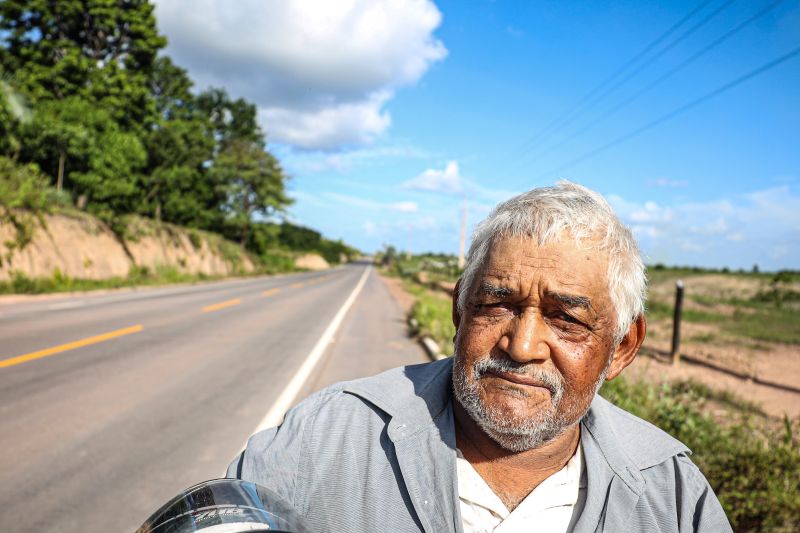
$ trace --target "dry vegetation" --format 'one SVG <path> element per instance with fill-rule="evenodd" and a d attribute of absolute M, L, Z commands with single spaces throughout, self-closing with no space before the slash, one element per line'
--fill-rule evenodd
<path fill-rule="evenodd" d="M 643 353 L 633 370 L 652 379 L 696 379 L 716 390 L 736 393 L 748 401 L 759 405 L 770 415 L 779 416 L 785 413 L 795 417 L 800 415 L 800 276 L 787 274 L 702 273 L 672 269 L 651 270 L 648 304 L 648 334 Z M 675 368 L 668 364 L 666 355 L 670 351 L 675 284 L 681 278 L 686 286 L 680 352 L 687 363 Z"/>

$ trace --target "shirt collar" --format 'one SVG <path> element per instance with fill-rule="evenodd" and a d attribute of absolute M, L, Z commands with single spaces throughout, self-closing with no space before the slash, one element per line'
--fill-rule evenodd
<path fill-rule="evenodd" d="M 524 513 L 534 513 L 548 508 L 573 505 L 577 502 L 580 488 L 586 489 L 586 480 L 582 447 L 579 442 L 576 451 L 564 467 L 544 480 L 524 499 L 514 511 L 519 510 Z M 511 514 L 497 495 L 457 448 L 457 467 L 459 498 L 484 507 L 503 519 L 507 518 Z"/>

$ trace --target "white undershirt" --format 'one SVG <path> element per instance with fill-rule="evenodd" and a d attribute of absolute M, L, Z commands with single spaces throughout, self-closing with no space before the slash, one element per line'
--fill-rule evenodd
<path fill-rule="evenodd" d="M 538 531 L 555 532 L 567 532 L 582 511 L 586 494 L 585 472 L 582 448 L 579 443 L 575 454 L 563 468 L 546 479 L 539 485 L 510 513 L 499 498 L 457 448 L 457 463 L 458 489 L 463 527 L 465 533 L 512 533 L 526 531 L 531 531 L 531 526 L 535 525 Z"/>

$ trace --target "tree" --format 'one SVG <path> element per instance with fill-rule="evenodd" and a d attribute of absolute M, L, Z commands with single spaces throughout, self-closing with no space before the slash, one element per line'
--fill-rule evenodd
<path fill-rule="evenodd" d="M 238 234 L 239 240 L 242 245 L 246 243 L 254 215 L 267 218 L 285 210 L 292 202 L 285 192 L 284 183 L 287 179 L 277 160 L 257 143 L 241 139 L 233 139 L 228 142 L 226 147 L 216 158 L 210 172 L 217 183 L 221 184 L 226 199 L 224 207 L 228 222 Z"/>
<path fill-rule="evenodd" d="M 155 109 L 160 119 L 166 121 L 194 118 L 198 115 L 197 102 L 191 91 L 193 84 L 186 70 L 175 65 L 169 57 L 163 56 L 156 59 L 154 63 L 149 82 L 150 92 L 154 100 Z"/>
<path fill-rule="evenodd" d="M 83 197 L 91 211 L 107 219 L 113 214 L 131 212 L 139 192 L 138 183 L 146 158 L 144 147 L 136 135 L 122 130 L 109 113 L 79 97 L 70 97 L 63 100 L 40 102 L 30 123 L 23 126 L 20 131 L 23 160 L 34 162 L 46 173 L 55 178 L 57 187 L 65 186 L 70 189 L 76 198 Z"/>
<path fill-rule="evenodd" d="M 100 217 L 108 221 L 114 220 L 115 215 L 134 212 L 140 193 L 141 169 L 145 163 L 147 155 L 138 136 L 112 128 L 97 137 L 97 142 L 93 144 L 89 153 L 89 163 L 87 171 L 71 173 L 70 177 L 75 184 L 76 194 L 85 198 L 89 209 Z"/>
<path fill-rule="evenodd" d="M 164 121 L 146 136 L 146 145 L 149 157 L 146 171 L 143 179 L 144 193 L 139 212 L 145 215 L 177 224 L 209 229 L 219 225 L 222 215 L 220 207 L 224 200 L 224 194 L 205 166 L 213 157 L 214 142 L 203 121 L 198 119 Z"/>
<path fill-rule="evenodd" d="M 279 238 L 280 243 L 291 249 L 304 251 L 317 249 L 322 241 L 322 237 L 320 233 L 312 229 L 297 225 L 284 221 L 280 226 Z"/>
<path fill-rule="evenodd" d="M 31 116 L 30 109 L 25 99 L 13 85 L 11 77 L 6 77 L 0 69 L 0 154 L 11 154 L 15 160 L 18 155 L 20 148 L 20 142 L 15 130 L 21 124 L 29 123 Z"/>
<path fill-rule="evenodd" d="M 245 141 L 260 145 L 265 143 L 264 136 L 258 125 L 257 118 L 257 109 L 255 105 L 242 99 L 231 100 L 224 89 L 212 88 L 201 93 L 197 99 L 197 107 L 208 119 L 212 125 L 214 136 L 221 151 L 225 150 L 232 141 Z"/>
<path fill-rule="evenodd" d="M 100 125 L 103 130 L 109 127 L 109 118 L 78 97 L 70 97 L 61 101 L 47 101 L 40 104 L 36 110 L 30 123 L 21 129 L 20 134 L 22 145 L 22 152 L 27 161 L 33 161 L 48 174 L 55 177 L 55 183 L 58 190 L 63 190 L 66 168 L 69 161 L 72 170 L 87 170 L 89 151 L 94 133 L 90 125 Z"/>
<path fill-rule="evenodd" d="M 147 83 L 158 51 L 165 46 L 166 40 L 158 34 L 152 5 L 144 0 L 4 0 L 0 4 L 0 65 L 5 71 L 14 73 L 20 90 L 35 102 L 51 99 L 61 100 L 70 96 L 79 96 L 105 108 L 124 130 L 144 128 L 155 119 L 155 110 Z"/>
<path fill-rule="evenodd" d="M 224 89 L 210 89 L 197 96 L 196 107 L 210 123 L 217 148 L 210 172 L 211 178 L 218 186 L 224 197 L 222 210 L 226 216 L 226 222 L 242 245 L 249 244 L 254 215 L 267 218 L 285 210 L 292 200 L 286 195 L 284 185 L 287 178 L 276 159 L 264 147 L 265 137 L 257 123 L 257 107 L 243 99 L 231 100 Z"/>
<path fill-rule="evenodd" d="M 0 0 L 0 72 L 14 72 L 14 89 L 31 103 L 32 117 L 28 123 L 12 117 L 16 100 L 6 96 L 8 84 L 0 84 L 0 154 L 19 155 L 20 162 L 36 164 L 58 189 L 67 190 L 80 205 L 108 220 L 132 211 L 174 223 L 235 235 L 244 245 L 268 247 L 275 237 L 272 229 L 261 227 L 256 240 L 253 236 L 254 218 L 267 219 L 284 210 L 291 202 L 284 189 L 286 177 L 276 159 L 265 148 L 265 137 L 258 125 L 256 105 L 243 99 L 231 99 L 224 89 L 210 89 L 196 96 L 192 93 L 192 82 L 185 70 L 157 52 L 167 44 L 157 31 L 152 4 L 143 0 Z"/>
<path fill-rule="evenodd" d="M 214 156 L 215 144 L 213 126 L 206 113 L 197 107 L 197 100 L 191 92 L 192 82 L 185 70 L 174 65 L 168 57 L 161 57 L 156 60 L 150 82 L 150 87 L 159 119 L 153 127 L 143 138 L 149 157 L 143 181 L 145 192 L 139 213 L 178 224 L 209 229 L 219 229 L 222 213 L 220 207 L 224 201 L 223 193 L 206 170 Z"/>
<path fill-rule="evenodd" d="M 141 138 L 157 120 L 154 101 L 148 84 L 158 50 L 167 43 L 157 32 L 152 5 L 145 0 L 3 0 L 0 4 L 0 68 L 6 72 L 14 72 L 14 86 L 29 99 L 34 112 L 31 123 L 19 127 L 18 142 L 21 161 L 35 163 L 52 178 L 58 188 L 69 188 L 73 196 L 88 201 L 91 210 L 104 217 L 132 211 L 137 203 L 138 187 L 146 157 Z"/>

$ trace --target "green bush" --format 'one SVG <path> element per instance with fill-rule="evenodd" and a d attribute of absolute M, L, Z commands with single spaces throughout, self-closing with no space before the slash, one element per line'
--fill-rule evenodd
<path fill-rule="evenodd" d="M 715 324 L 730 335 L 764 341 L 800 344 L 800 323 L 797 319 L 797 310 L 789 305 L 792 296 L 787 296 L 783 306 L 772 304 L 769 297 L 763 297 L 763 293 L 759 293 L 750 300 L 744 301 L 729 299 L 718 301 L 700 298 L 704 305 L 711 305 L 721 303 L 735 307 L 734 313 L 730 315 L 711 311 L 688 309 L 683 310 L 682 318 L 685 322 Z M 673 320 L 673 306 L 659 301 L 648 301 L 646 316 L 650 319 Z M 760 298 L 766 298 L 766 302 Z"/>
<path fill-rule="evenodd" d="M 191 244 L 194 249 L 198 250 L 202 249 L 202 239 L 198 232 L 191 228 L 188 232 L 188 237 Z"/>
<path fill-rule="evenodd" d="M 781 429 L 769 428 L 744 405 L 744 410 L 726 410 L 727 418 L 723 423 L 718 423 L 703 411 L 708 402 L 715 399 L 713 393 L 704 387 L 688 382 L 657 386 L 647 383 L 617 379 L 604 385 L 601 394 L 617 405 L 649 421 L 682 441 L 694 452 L 692 458 L 706 476 L 713 487 L 736 531 L 800 531 L 800 445 L 796 433 L 797 422 L 793 423 L 787 419 Z M 725 398 L 717 400 L 725 403 Z"/>
<path fill-rule="evenodd" d="M 449 299 L 444 298 L 437 294 L 433 294 L 428 291 L 424 290 L 418 294 L 417 299 L 411 310 L 411 315 L 419 324 L 419 333 L 433 338 L 445 354 L 449 355 L 453 354 L 453 337 L 456 331 L 451 318 L 451 303 Z"/>
<path fill-rule="evenodd" d="M 172 266 L 159 265 L 153 271 L 145 266 L 139 267 L 135 266 L 130 269 L 127 277 L 115 277 L 99 280 L 92 279 L 72 278 L 63 274 L 59 269 L 55 269 L 51 277 L 31 278 L 19 271 L 14 272 L 11 279 L 6 282 L 0 282 L 0 294 L 36 294 L 58 292 L 83 291 L 99 289 L 105 289 L 146 285 L 155 285 L 201 281 L 216 278 L 205 274 L 186 274 Z"/>
<path fill-rule="evenodd" d="M 47 178 L 41 174 L 35 165 L 18 165 L 10 159 L 0 156 L 0 224 L 8 224 L 13 228 L 15 233 L 13 239 L 5 242 L 6 253 L 0 259 L 0 265 L 11 260 L 15 251 L 21 250 L 31 242 L 37 224 L 44 225 L 42 214 L 47 212 L 50 200 L 54 192 L 48 186 Z"/>
<path fill-rule="evenodd" d="M 28 293 L 35 294 L 41 292 L 39 283 L 35 280 L 30 278 L 24 273 L 20 271 L 15 271 L 12 276 L 10 282 L 6 284 L 9 288 L 9 289 L 3 292 L 20 293 Z"/>
<path fill-rule="evenodd" d="M 297 270 L 295 266 L 292 254 L 278 250 L 264 251 L 258 258 L 258 269 L 260 273 L 270 274 L 288 272 L 292 272 Z"/>

